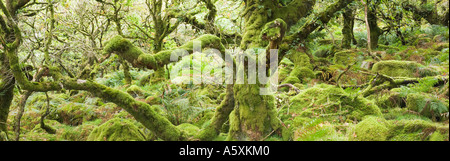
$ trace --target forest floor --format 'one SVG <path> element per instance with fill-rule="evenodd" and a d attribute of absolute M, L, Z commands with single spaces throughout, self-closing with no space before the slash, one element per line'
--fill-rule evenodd
<path fill-rule="evenodd" d="M 313 66 L 313 75 L 290 81 L 287 73 L 293 69 L 294 64 L 285 58 L 279 67 L 281 83 L 292 84 L 297 90 L 281 87 L 276 94 L 278 117 L 282 126 L 271 135 L 263 139 L 267 141 L 305 141 L 309 140 L 322 141 L 362 140 L 367 141 L 377 140 L 402 141 L 449 141 L 449 108 L 448 79 L 443 83 L 438 83 L 437 76 L 448 76 L 449 69 L 449 48 L 448 35 L 421 34 L 412 39 L 405 45 L 380 45 L 373 53 L 382 60 L 377 61 L 363 49 L 355 48 L 347 50 L 333 48 L 333 44 L 327 44 L 325 40 L 320 41 L 318 46 L 309 52 L 320 65 Z M 147 141 L 159 139 L 124 110 L 113 103 L 108 103 L 86 92 L 78 91 L 66 91 L 65 93 L 57 92 L 49 92 L 49 103 L 48 105 L 45 93 L 35 93 L 28 99 L 21 123 L 20 140 L 41 140 L 45 141 L 68 140 L 78 141 L 89 140 L 132 140 Z M 194 135 L 209 124 L 216 108 L 223 99 L 225 92 L 225 85 L 176 85 L 166 81 L 151 82 L 152 71 L 131 70 L 133 81 L 132 85 L 125 85 L 123 71 L 111 72 L 95 80 L 99 83 L 125 91 L 139 100 L 161 108 L 159 112 L 190 135 Z M 362 96 L 364 85 L 372 80 L 377 73 L 389 76 L 396 79 L 417 78 L 419 83 L 402 85 L 391 89 L 381 89 L 366 97 Z M 43 111 L 49 105 L 50 111 L 44 122 L 56 131 L 53 135 L 42 128 L 39 124 Z M 18 111 L 18 97 L 15 97 L 10 112 L 8 122 L 13 123 Z M 221 133 L 215 140 L 225 140 L 229 126 L 227 121 L 223 126 Z M 8 126 L 10 138 L 15 135 L 12 126 Z M 344 88 L 338 88 L 338 84 Z M 337 79 L 342 74 L 341 79 Z M 352 86 L 356 88 L 346 88 Z"/>

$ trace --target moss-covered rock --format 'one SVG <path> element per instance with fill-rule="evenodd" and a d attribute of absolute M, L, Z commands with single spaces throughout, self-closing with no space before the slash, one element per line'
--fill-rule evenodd
<path fill-rule="evenodd" d="M 131 85 L 131 86 L 127 88 L 126 92 L 134 97 L 143 96 L 145 92 L 145 91 L 141 89 L 141 88 L 135 85 Z"/>
<path fill-rule="evenodd" d="M 84 104 L 70 102 L 61 106 L 55 111 L 51 113 L 48 117 L 56 120 L 63 124 L 75 126 L 83 124 L 84 121 L 88 121 L 93 120 L 97 118 L 97 113 L 95 113 L 94 108 L 91 107 Z"/>
<path fill-rule="evenodd" d="M 61 129 L 61 137 L 66 140 L 73 141 L 86 141 L 87 138 L 92 131 L 100 124 L 102 120 L 101 119 L 97 119 L 97 120 L 89 122 L 87 122 L 79 126 Z"/>
<path fill-rule="evenodd" d="M 434 132 L 430 137 L 431 138 L 428 140 L 432 141 L 448 141 L 449 138 L 447 138 L 449 137 L 442 134 L 439 132 Z"/>
<path fill-rule="evenodd" d="M 290 113 L 306 117 L 330 117 L 334 118 L 343 116 L 351 120 L 361 120 L 363 116 L 368 115 L 381 115 L 381 111 L 375 103 L 367 99 L 360 96 L 352 96 L 344 91 L 344 90 L 335 86 L 324 84 L 320 84 L 305 90 L 296 96 L 292 97 L 290 101 L 293 104 L 288 108 L 283 108 L 280 113 L 287 113 L 288 109 Z"/>
<path fill-rule="evenodd" d="M 314 119 L 314 120 L 306 122 L 302 127 L 295 130 L 293 137 L 293 140 L 298 141 L 340 141 L 347 140 L 342 133 L 338 134 L 336 131 L 335 127 L 328 122 L 324 122 L 319 119 Z"/>
<path fill-rule="evenodd" d="M 333 60 L 334 64 L 348 65 L 354 63 L 357 59 L 357 54 L 352 50 L 343 50 L 345 51 L 341 51 L 334 54 L 334 58 Z"/>
<path fill-rule="evenodd" d="M 287 58 L 284 58 L 280 61 L 280 65 L 278 71 L 279 71 L 278 80 L 279 78 L 279 83 L 283 82 L 289 75 L 292 70 L 294 66 L 294 63 L 288 59 Z"/>
<path fill-rule="evenodd" d="M 419 77 L 434 76 L 438 74 L 437 72 L 420 64 L 416 62 L 410 61 L 405 61 L 390 60 L 386 61 L 381 61 L 373 65 L 372 71 L 375 72 L 393 77 Z"/>
<path fill-rule="evenodd" d="M 406 107 L 405 102 L 402 97 L 401 97 L 399 92 L 393 91 L 392 90 L 387 93 L 384 93 L 378 96 L 377 95 L 375 99 L 374 97 L 375 102 L 379 108 L 386 109 L 400 107 Z"/>
<path fill-rule="evenodd" d="M 390 126 L 388 122 L 383 118 L 379 117 L 369 116 L 364 119 L 364 120 L 360 122 L 351 130 L 349 134 L 349 138 L 350 140 L 363 141 L 383 141 L 387 140 L 389 133 Z"/>
<path fill-rule="evenodd" d="M 441 51 L 446 48 L 449 48 L 449 43 L 436 43 L 432 45 L 432 49 L 436 51 Z"/>
<path fill-rule="evenodd" d="M 70 96 L 69 101 L 77 103 L 84 103 L 88 95 L 88 93 L 87 92 L 83 92 L 81 91 L 72 96 Z"/>
<path fill-rule="evenodd" d="M 135 125 L 128 120 L 119 118 L 115 118 L 106 122 L 100 126 L 94 129 L 90 134 L 87 139 L 87 141 L 145 141 L 145 137 L 136 125 Z"/>
<path fill-rule="evenodd" d="M 442 130 L 443 131 L 437 130 L 441 128 L 441 127 L 435 123 L 428 121 L 417 119 L 408 120 L 404 119 L 406 120 L 395 121 L 395 120 L 390 122 L 392 126 L 390 131 L 389 140 L 394 141 L 418 141 L 429 140 L 432 133 L 441 132 L 447 133 L 448 135 L 448 131 Z M 447 127 L 448 129 L 448 125 L 446 125 Z"/>
<path fill-rule="evenodd" d="M 334 45 L 324 45 L 326 46 L 322 46 L 316 51 L 315 51 L 313 55 L 317 57 L 324 58 L 332 56 L 334 56 L 334 55 L 336 51 L 336 46 Z"/>
<path fill-rule="evenodd" d="M 411 110 L 417 112 L 421 115 L 426 116 L 432 119 L 433 120 L 440 120 L 441 118 L 441 114 L 449 111 L 449 106 L 448 102 L 444 102 L 437 99 L 437 98 L 433 97 L 428 94 L 424 93 L 412 93 L 407 95 L 406 102 L 406 107 Z"/>
<path fill-rule="evenodd" d="M 176 127 L 183 131 L 185 132 L 185 133 L 188 137 L 192 137 L 199 133 L 200 131 L 199 127 L 196 126 L 188 123 L 184 123 L 179 125 Z"/>
<path fill-rule="evenodd" d="M 151 105 L 154 105 L 161 104 L 161 98 L 157 96 L 148 96 L 145 100 L 145 102 Z"/>
<path fill-rule="evenodd" d="M 425 44 L 430 42 L 433 40 L 431 38 L 423 37 L 421 38 L 419 38 L 415 41 L 414 41 L 413 45 L 416 46 L 425 45 Z"/>

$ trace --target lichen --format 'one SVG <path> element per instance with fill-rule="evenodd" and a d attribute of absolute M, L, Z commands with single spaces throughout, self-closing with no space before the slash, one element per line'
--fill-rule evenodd
<path fill-rule="evenodd" d="M 419 77 L 434 76 L 438 74 L 437 72 L 418 63 L 417 62 L 409 61 L 387 60 L 389 61 L 381 61 L 373 65 L 372 71 L 375 72 L 393 77 Z"/>
<path fill-rule="evenodd" d="M 129 120 L 117 118 L 113 118 L 93 130 L 89 135 L 87 139 L 87 141 L 145 141 L 145 137 L 141 131 L 132 123 Z"/>

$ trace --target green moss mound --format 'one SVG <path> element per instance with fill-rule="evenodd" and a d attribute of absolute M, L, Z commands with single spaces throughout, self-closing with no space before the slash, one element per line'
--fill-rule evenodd
<path fill-rule="evenodd" d="M 200 131 L 199 127 L 196 126 L 188 123 L 184 123 L 177 126 L 178 129 L 179 127 L 179 129 L 184 131 L 186 135 L 187 134 L 190 137 L 192 137 L 199 133 Z"/>
<path fill-rule="evenodd" d="M 314 120 L 306 122 L 305 123 L 302 127 L 297 129 L 294 133 L 293 140 L 298 141 L 342 141 L 347 139 L 341 134 L 343 133 L 337 133 L 335 127 L 331 124 L 325 121 L 324 123 L 321 119 L 314 119 Z"/>
<path fill-rule="evenodd" d="M 71 103 L 66 104 L 59 108 L 54 112 L 53 112 L 48 116 L 50 119 L 54 119 L 61 123 L 68 125 L 75 126 L 81 125 L 84 121 L 88 121 L 93 120 L 97 118 L 97 114 L 96 113 L 92 107 L 84 104 L 71 102 Z"/>
<path fill-rule="evenodd" d="M 357 57 L 357 54 L 352 50 L 344 50 L 346 51 L 341 51 L 334 54 L 334 64 L 338 64 L 345 65 L 351 64 L 356 61 Z"/>
<path fill-rule="evenodd" d="M 117 118 L 113 118 L 100 126 L 94 129 L 90 134 L 87 139 L 87 141 L 145 141 L 145 137 L 136 125 L 135 125 L 130 121 L 126 119 Z"/>
<path fill-rule="evenodd" d="M 132 85 L 128 88 L 127 88 L 126 92 L 134 97 L 143 96 L 144 96 L 145 92 L 144 90 L 143 90 L 139 87 L 135 85 Z"/>
<path fill-rule="evenodd" d="M 439 139 L 438 136 L 433 136 L 436 138 L 434 138 L 430 136 L 434 133 L 441 133 L 439 134 L 433 134 L 436 135 L 445 135 L 445 133 L 448 137 L 448 124 L 443 126 L 433 122 L 417 119 L 411 119 L 413 120 L 408 120 L 392 121 L 392 126 L 389 138 L 390 141 L 425 141 L 433 139 Z"/>
<path fill-rule="evenodd" d="M 360 122 L 351 130 L 349 134 L 350 134 L 349 138 L 350 140 L 361 141 L 383 141 L 387 140 L 389 133 L 389 124 L 385 119 L 380 117 L 369 116 L 364 119 L 364 120 Z"/>
<path fill-rule="evenodd" d="M 288 108 L 284 107 L 281 111 L 281 113 L 287 113 L 289 109 L 289 116 L 292 114 L 301 116 L 306 117 L 331 117 L 335 119 L 343 117 L 350 120 L 361 120 L 363 116 L 370 115 L 381 115 L 381 111 L 375 103 L 367 99 L 360 96 L 352 96 L 346 92 L 342 89 L 332 85 L 320 84 L 305 90 L 296 96 L 292 97 L 290 101 L 293 104 Z"/>
<path fill-rule="evenodd" d="M 373 65 L 372 71 L 375 72 L 393 77 L 419 77 L 434 76 L 438 74 L 437 72 L 418 63 L 413 61 L 403 61 L 393 60 L 390 60 L 386 61 L 381 61 Z"/>

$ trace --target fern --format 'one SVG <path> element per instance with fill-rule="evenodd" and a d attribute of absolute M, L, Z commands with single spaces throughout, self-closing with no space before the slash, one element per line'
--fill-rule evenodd
<path fill-rule="evenodd" d="M 424 79 L 420 79 L 418 83 L 414 84 L 410 84 L 407 86 L 401 86 L 400 95 L 402 97 L 406 97 L 408 94 L 413 93 L 418 93 L 422 92 L 426 93 L 431 91 L 431 90 L 436 83 L 438 83 L 438 80 L 434 78 L 426 78 Z"/>

